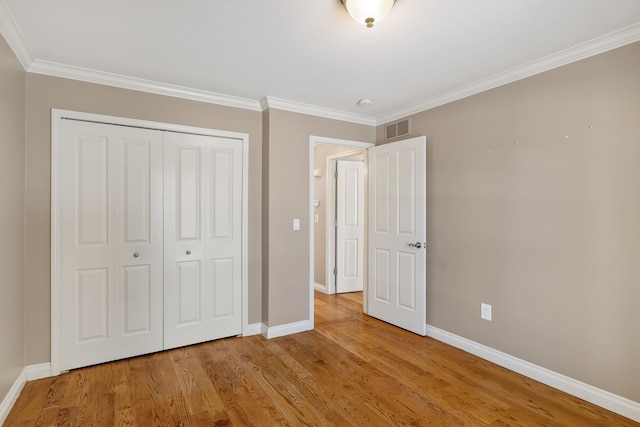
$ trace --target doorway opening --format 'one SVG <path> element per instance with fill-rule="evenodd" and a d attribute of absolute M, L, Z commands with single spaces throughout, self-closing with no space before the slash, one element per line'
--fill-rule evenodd
<path fill-rule="evenodd" d="M 314 298 L 315 291 L 331 294 L 344 289 L 359 290 L 353 283 L 355 276 L 360 275 L 362 289 L 366 296 L 366 222 L 367 218 L 366 175 L 367 149 L 375 144 L 357 141 L 311 136 L 309 148 L 310 202 L 310 288 L 310 321 L 313 328 Z M 351 197 L 349 219 L 356 219 L 355 214 L 359 215 L 361 228 L 361 237 L 353 236 L 351 228 L 342 229 L 340 234 L 335 224 L 336 216 L 341 204 L 337 199 L 346 200 L 345 197 Z M 356 192 L 355 183 L 359 181 L 363 182 L 361 200 L 354 200 L 354 194 L 346 195 L 340 189 L 334 173 L 341 162 L 345 162 L 339 167 L 354 166 L 354 168 L 347 167 L 347 183 L 342 182 L 342 190 L 349 188 L 351 193 Z M 341 290 L 340 280 L 352 287 L 345 286 Z M 363 310 L 367 313 L 365 296 Z M 358 162 L 363 172 L 357 172 Z M 340 249 L 336 248 L 336 242 L 341 242 Z"/>
<path fill-rule="evenodd" d="M 315 145 L 315 160 L 317 166 L 325 157 L 326 161 L 326 177 L 315 176 L 316 188 L 314 203 L 315 240 L 314 244 L 315 254 L 315 290 L 328 294 L 362 291 L 364 286 L 364 272 L 365 212 L 365 154 L 363 150 L 350 150 L 333 155 L 323 156 L 326 149 L 345 149 L 340 146 L 329 146 Z M 325 189 L 319 189 L 324 184 Z M 320 216 L 324 212 L 324 219 Z"/>

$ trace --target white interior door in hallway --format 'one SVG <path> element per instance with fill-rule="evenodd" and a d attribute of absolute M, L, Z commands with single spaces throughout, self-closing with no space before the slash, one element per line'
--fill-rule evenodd
<path fill-rule="evenodd" d="M 336 257 L 335 261 L 336 269 L 336 293 L 362 291 L 364 284 L 364 255 L 365 211 L 364 188 L 365 166 L 363 161 L 337 160 L 336 209 Z"/>
<path fill-rule="evenodd" d="M 234 139 L 63 119 L 59 123 L 59 138 L 54 147 L 52 285 L 52 371 L 60 371 L 242 333 L 242 215 L 243 143 Z"/>

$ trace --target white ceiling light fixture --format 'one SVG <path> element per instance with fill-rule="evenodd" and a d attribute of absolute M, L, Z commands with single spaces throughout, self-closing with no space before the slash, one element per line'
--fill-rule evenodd
<path fill-rule="evenodd" d="M 340 0 L 343 5 L 352 18 L 358 22 L 365 25 L 369 28 L 381 21 L 387 16 L 396 2 L 396 0 Z"/>

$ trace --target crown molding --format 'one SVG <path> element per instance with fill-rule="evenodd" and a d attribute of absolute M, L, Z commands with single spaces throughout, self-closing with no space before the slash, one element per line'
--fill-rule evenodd
<path fill-rule="evenodd" d="M 35 60 L 18 25 L 3 0 L 0 0 L 0 32 L 16 55 L 25 70 L 29 72 L 163 95 L 255 111 L 262 111 L 271 108 L 373 126 L 380 125 L 409 116 L 501 86 L 629 44 L 640 40 L 640 23 L 635 24 L 595 39 L 513 68 L 405 107 L 376 117 L 368 116 L 267 96 L 259 101 L 136 78 L 41 60 Z"/>
<path fill-rule="evenodd" d="M 376 123 L 380 125 L 406 117 L 504 85 L 519 80 L 575 62 L 640 40 L 640 22 L 622 29 L 530 62 L 525 64 L 460 87 L 450 91 L 381 116 L 376 117 Z"/>
<path fill-rule="evenodd" d="M 21 31 L 14 18 L 7 7 L 4 1 L 0 0 L 0 33 L 6 41 L 15 54 L 24 69 L 26 70 L 30 67 L 34 60 L 34 59 Z"/>
<path fill-rule="evenodd" d="M 373 116 L 368 116 L 336 110 L 297 102 L 268 96 L 259 101 L 263 109 L 276 109 L 305 114 L 332 119 L 372 126 L 376 126 L 376 120 Z"/>
<path fill-rule="evenodd" d="M 232 107 L 256 111 L 261 111 L 259 102 L 251 99 L 237 97 L 206 91 L 168 84 L 111 73 L 110 73 L 45 61 L 35 60 L 27 70 L 28 72 L 70 79 L 151 93 Z"/>

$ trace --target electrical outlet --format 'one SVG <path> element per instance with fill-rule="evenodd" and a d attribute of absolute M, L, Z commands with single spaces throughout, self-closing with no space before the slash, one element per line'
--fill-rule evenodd
<path fill-rule="evenodd" d="M 481 304 L 481 318 L 485 320 L 490 321 L 492 320 L 492 306 L 488 304 L 482 303 Z"/>

